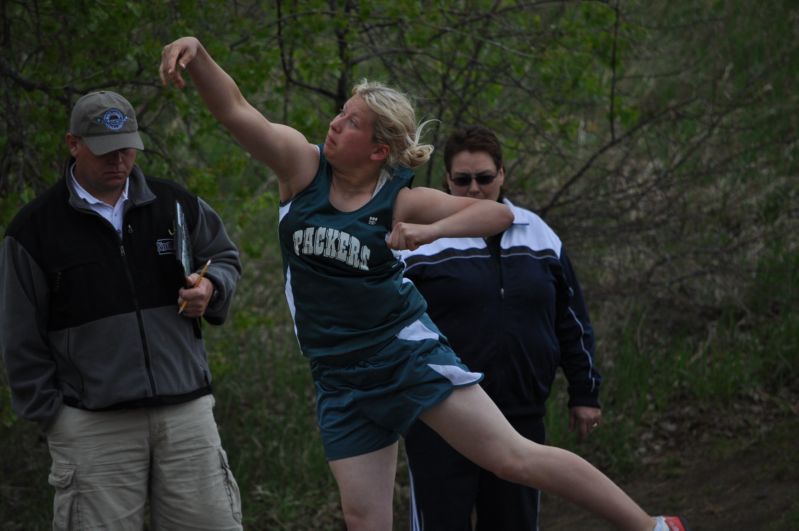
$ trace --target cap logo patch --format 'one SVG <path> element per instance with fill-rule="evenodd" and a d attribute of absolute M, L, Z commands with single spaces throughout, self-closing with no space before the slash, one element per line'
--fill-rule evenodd
<path fill-rule="evenodd" d="M 115 108 L 111 108 L 104 113 L 101 119 L 106 128 L 115 131 L 121 129 L 129 118 L 120 110 Z"/>

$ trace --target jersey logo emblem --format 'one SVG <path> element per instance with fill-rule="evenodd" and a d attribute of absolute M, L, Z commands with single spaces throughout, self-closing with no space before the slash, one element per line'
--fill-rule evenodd
<path fill-rule="evenodd" d="M 375 216 L 369 216 L 368 223 L 370 225 L 375 225 L 377 222 L 378 218 Z"/>

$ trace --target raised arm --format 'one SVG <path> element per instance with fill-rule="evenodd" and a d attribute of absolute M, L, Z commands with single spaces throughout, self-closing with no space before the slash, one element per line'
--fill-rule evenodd
<path fill-rule="evenodd" d="M 170 83 L 182 89 L 186 85 L 181 72 L 186 70 L 207 106 L 215 118 L 228 129 L 244 149 L 275 172 L 279 180 L 281 200 L 287 200 L 306 187 L 316 173 L 319 161 L 319 151 L 298 131 L 288 126 L 271 122 L 244 98 L 235 82 L 214 60 L 198 40 L 193 37 L 184 37 L 164 46 L 159 73 L 164 86 Z"/>
<path fill-rule="evenodd" d="M 502 232 L 512 223 L 514 216 L 509 207 L 495 201 L 453 196 L 431 188 L 420 187 L 411 189 L 403 189 L 399 194 L 395 203 L 393 229 L 388 240 L 389 247 L 399 250 L 404 249 L 413 250 L 422 245 L 443 237 L 484 237 Z"/>

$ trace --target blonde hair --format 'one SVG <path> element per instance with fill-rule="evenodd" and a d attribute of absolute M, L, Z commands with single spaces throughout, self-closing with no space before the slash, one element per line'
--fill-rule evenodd
<path fill-rule="evenodd" d="M 373 140 L 378 143 L 388 144 L 389 148 L 389 158 L 387 162 L 389 166 L 400 165 L 413 168 L 425 163 L 430 157 L 434 148 L 431 144 L 421 144 L 420 140 L 423 130 L 433 120 L 429 120 L 417 125 L 416 121 L 415 112 L 408 97 L 402 93 L 378 82 L 370 82 L 364 79 L 353 87 L 352 95 L 358 95 L 376 115 L 376 119 L 373 125 Z"/>

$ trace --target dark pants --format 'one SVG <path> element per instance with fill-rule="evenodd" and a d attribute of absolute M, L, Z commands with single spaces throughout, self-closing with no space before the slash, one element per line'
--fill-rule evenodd
<path fill-rule="evenodd" d="M 476 531 L 533 531 L 538 529 L 539 492 L 535 489 L 501 480 L 491 473 L 480 468 L 454 450 L 435 432 L 419 420 L 412 427 L 405 438 L 405 444 L 411 475 L 411 528 L 415 531 L 472 531 L 472 511 L 476 510 Z M 545 429 L 542 417 L 524 417 L 509 419 L 514 428 L 525 437 L 539 443 L 545 443 Z"/>

